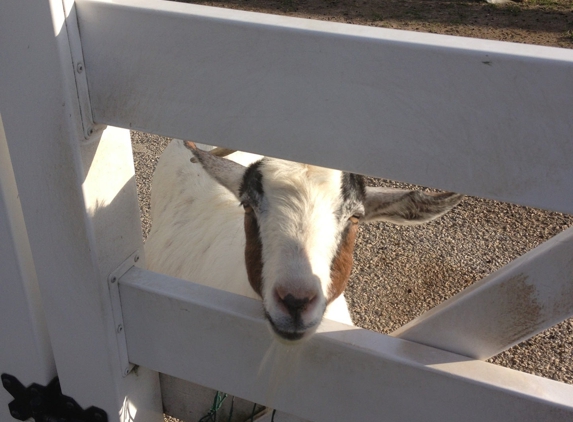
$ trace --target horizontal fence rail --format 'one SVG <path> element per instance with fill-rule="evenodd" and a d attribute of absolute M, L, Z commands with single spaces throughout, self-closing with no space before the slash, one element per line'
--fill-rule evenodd
<path fill-rule="evenodd" d="M 103 123 L 357 172 L 552 210 L 573 213 L 573 141 L 573 77 L 573 51 L 561 49 L 342 24 L 151 0 L 83 0 L 76 2 L 94 120 Z"/>
<path fill-rule="evenodd" d="M 180 378 L 226 392 L 315 421 L 387 420 L 404 421 L 453 420 L 468 421 L 569 421 L 573 416 L 573 386 L 511 370 L 426 346 L 329 321 L 325 322 L 312 339 L 297 347 L 282 346 L 273 340 L 263 316 L 260 303 L 254 300 L 133 267 L 119 280 L 128 350 L 132 362 Z"/>

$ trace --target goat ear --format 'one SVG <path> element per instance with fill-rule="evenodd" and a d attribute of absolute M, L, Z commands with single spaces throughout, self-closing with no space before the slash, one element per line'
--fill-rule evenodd
<path fill-rule="evenodd" d="M 427 193 L 420 191 L 414 191 L 377 187 L 366 187 L 366 197 L 364 202 L 365 214 L 362 221 L 384 221 L 402 225 L 412 225 L 425 223 L 441 216 L 450 210 L 461 201 L 463 195 L 449 192 L 437 193 Z"/>
<path fill-rule="evenodd" d="M 184 141 L 184 146 L 191 151 L 196 159 L 210 176 L 233 193 L 239 199 L 239 192 L 246 167 L 233 161 L 212 154 L 196 147 L 195 143 L 188 141 Z"/>

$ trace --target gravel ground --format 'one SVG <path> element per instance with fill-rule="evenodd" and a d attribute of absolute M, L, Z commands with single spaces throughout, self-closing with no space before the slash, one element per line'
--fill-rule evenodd
<path fill-rule="evenodd" d="M 573 225 L 573 216 L 472 197 L 468 197 L 447 216 L 421 227 L 397 227 L 382 223 L 361 226 L 355 254 L 355 264 L 347 291 L 347 297 L 355 324 L 378 332 L 389 333 L 567 228 Z M 466 0 L 227 0 L 196 0 L 195 3 L 308 18 L 418 31 L 466 36 L 568 48 L 573 48 L 573 0 L 528 0 L 493 6 L 484 1 Z M 573 384 L 573 319 L 569 319 L 546 331 L 490 359 L 492 363 L 567 383 Z M 168 142 L 167 138 L 134 132 L 132 136 L 142 214 L 143 231 L 146 236 L 150 228 L 149 213 L 149 193 L 153 169 L 162 150 Z M 411 186 L 370 178 L 371 185 Z M 165 422 L 178 422 L 167 417 Z"/>
<path fill-rule="evenodd" d="M 389 333 L 550 238 L 573 225 L 573 216 L 472 197 L 466 197 L 462 203 L 444 217 L 428 224 L 416 227 L 395 226 L 382 223 L 361 225 L 355 252 L 355 263 L 346 294 L 355 325 L 383 333 Z M 494 363 L 518 370 L 573 384 L 573 319 L 569 319 L 489 360 Z M 149 231 L 149 197 L 152 172 L 163 148 L 170 142 L 168 138 L 133 132 L 132 141 L 141 206 L 144 237 Z M 369 184 L 414 188 L 420 187 L 369 178 Z"/>

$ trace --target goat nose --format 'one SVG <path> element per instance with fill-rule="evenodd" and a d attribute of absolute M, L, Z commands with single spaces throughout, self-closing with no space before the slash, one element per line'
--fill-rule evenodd
<path fill-rule="evenodd" d="M 309 297 L 301 298 L 296 298 L 291 294 L 289 294 L 281 300 L 283 303 L 291 313 L 294 312 L 299 312 L 303 310 L 310 301 Z"/>
<path fill-rule="evenodd" d="M 289 314 L 294 318 L 299 318 L 304 311 L 315 301 L 316 297 L 316 293 L 306 292 L 304 293 L 294 294 L 290 292 L 286 292 L 282 289 L 278 288 L 277 291 L 277 295 L 280 302 L 286 309 Z"/>

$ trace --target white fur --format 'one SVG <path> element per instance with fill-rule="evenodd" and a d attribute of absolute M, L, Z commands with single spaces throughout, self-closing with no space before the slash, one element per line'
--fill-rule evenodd
<path fill-rule="evenodd" d="M 190 163 L 191 154 L 180 141 L 172 141 L 161 157 L 153 178 L 151 204 L 153 225 L 145 246 L 147 269 L 260 300 L 248 282 L 244 259 L 245 237 L 243 222 L 244 213 L 236 197 L 207 174 L 199 163 Z M 318 276 L 323 301 L 330 282 L 330 264 L 335 253 L 340 229 L 331 212 L 339 205 L 340 172 L 303 165 L 296 165 L 276 160 L 264 169 L 264 189 L 269 207 L 264 214 L 268 217 L 259 219 L 261 237 L 267 242 L 275 242 L 262 250 L 273 252 L 264 253 L 264 280 L 271 285 L 309 280 L 309 276 Z M 342 294 L 327 309 L 324 317 L 348 324 L 352 323 L 345 299 Z M 245 166 L 263 157 L 245 153 L 235 153 L 228 158 Z M 272 303 L 271 288 L 264 286 L 265 306 L 270 315 L 279 317 L 280 311 Z M 308 318 L 321 320 L 322 313 L 318 306 L 315 313 Z M 305 218 L 296 216 L 301 211 Z"/>

